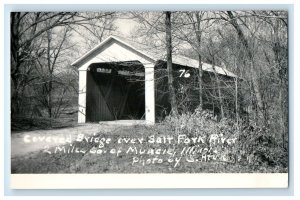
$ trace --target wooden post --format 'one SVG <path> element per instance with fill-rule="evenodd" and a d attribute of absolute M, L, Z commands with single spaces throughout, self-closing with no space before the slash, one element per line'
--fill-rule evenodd
<path fill-rule="evenodd" d="M 78 106 L 78 123 L 85 123 L 86 121 L 86 87 L 87 71 L 85 70 L 80 70 L 79 73 L 79 89 Z"/>
<path fill-rule="evenodd" d="M 154 68 L 154 64 L 146 64 L 145 67 L 145 118 L 146 122 L 150 124 L 154 124 L 155 122 L 155 91 Z"/>

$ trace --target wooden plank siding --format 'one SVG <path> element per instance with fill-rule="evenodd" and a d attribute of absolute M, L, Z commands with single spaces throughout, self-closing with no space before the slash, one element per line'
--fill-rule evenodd
<path fill-rule="evenodd" d="M 173 69 L 174 85 L 176 92 L 176 96 L 178 104 L 179 113 L 192 112 L 199 106 L 199 94 L 198 73 L 198 69 L 192 68 L 185 66 L 173 64 Z M 171 109 L 168 97 L 167 76 L 166 63 L 163 61 L 158 61 L 155 66 L 155 101 L 156 117 L 157 121 L 159 121 L 169 114 Z M 220 107 L 218 99 L 216 80 L 215 74 L 213 72 L 203 71 L 203 92 L 202 96 L 203 100 L 203 108 L 211 110 L 215 115 L 220 115 Z M 233 112 L 229 112 L 230 109 L 235 109 L 235 99 L 234 97 L 235 81 L 233 77 L 226 76 L 219 74 L 217 75 L 220 80 L 220 86 L 222 94 L 223 100 L 223 104 L 226 117 Z M 183 69 L 188 75 L 189 73 L 189 77 L 184 77 Z"/>

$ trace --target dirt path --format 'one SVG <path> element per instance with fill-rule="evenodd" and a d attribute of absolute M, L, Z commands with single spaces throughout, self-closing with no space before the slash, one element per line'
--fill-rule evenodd
<path fill-rule="evenodd" d="M 117 128 L 122 128 L 122 126 L 130 126 L 143 123 L 143 121 L 125 120 L 118 121 L 104 122 L 98 124 L 94 123 L 93 125 L 88 123 L 79 125 L 75 127 L 70 128 L 66 128 L 51 130 L 42 130 L 21 132 L 15 133 L 13 132 L 11 136 L 11 157 L 14 158 L 14 157 L 27 155 L 34 152 L 42 150 L 47 146 L 50 147 L 56 146 L 67 140 L 74 141 L 78 134 L 83 134 L 86 136 L 90 136 L 95 133 L 102 132 L 108 132 L 112 131 Z"/>

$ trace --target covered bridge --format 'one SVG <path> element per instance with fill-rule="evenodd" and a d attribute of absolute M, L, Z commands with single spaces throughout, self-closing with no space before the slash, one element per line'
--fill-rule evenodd
<path fill-rule="evenodd" d="M 156 116 L 161 110 L 159 105 L 167 105 L 167 95 L 160 91 L 160 94 L 157 88 L 162 88 L 162 81 L 160 86 L 155 83 L 159 83 L 158 70 L 166 68 L 164 52 L 157 53 L 156 51 L 140 44 L 127 39 L 114 36 L 110 36 L 94 48 L 71 64 L 79 69 L 79 102 L 78 123 L 106 121 L 121 119 L 144 119 L 150 123 L 155 123 Z M 178 55 L 173 55 L 172 59 L 175 73 L 180 77 L 185 79 L 190 78 L 190 73 L 186 73 L 190 69 L 198 69 L 198 61 L 193 59 Z M 204 72 L 212 73 L 216 73 L 226 78 L 234 78 L 237 76 L 223 68 L 204 63 L 202 67 Z M 161 79 L 166 80 L 166 76 Z"/>

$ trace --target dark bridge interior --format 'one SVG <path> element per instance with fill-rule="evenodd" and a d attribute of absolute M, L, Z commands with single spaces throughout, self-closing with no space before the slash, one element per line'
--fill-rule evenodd
<path fill-rule="evenodd" d="M 144 118 L 145 110 L 144 66 L 139 61 L 130 61 L 126 62 L 97 63 L 90 65 L 87 72 L 86 117 L 87 122 L 92 122 L 107 121 L 125 119 L 140 119 Z"/>

